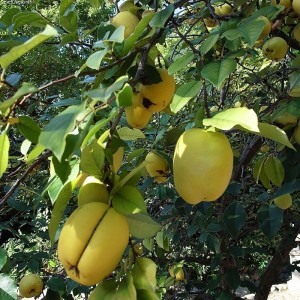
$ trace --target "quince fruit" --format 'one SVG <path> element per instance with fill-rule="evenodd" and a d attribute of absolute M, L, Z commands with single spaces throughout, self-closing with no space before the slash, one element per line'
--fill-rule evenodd
<path fill-rule="evenodd" d="M 271 31 L 272 27 L 272 24 L 268 18 L 264 16 L 260 16 L 255 20 L 263 21 L 265 24 L 263 30 L 257 40 L 262 40 L 266 37 L 268 36 Z"/>
<path fill-rule="evenodd" d="M 203 20 L 206 26 L 210 28 L 216 27 L 218 24 L 217 20 L 211 17 L 206 17 L 208 18 L 204 18 Z"/>
<path fill-rule="evenodd" d="M 227 15 L 231 13 L 232 9 L 232 8 L 229 4 L 225 3 L 224 4 L 219 6 L 215 7 L 215 11 L 214 9 L 216 15 L 221 16 Z"/>
<path fill-rule="evenodd" d="M 292 3 L 292 7 L 295 12 L 300 16 L 300 4 L 299 0 L 293 0 Z"/>
<path fill-rule="evenodd" d="M 121 259 L 129 240 L 129 229 L 127 221 L 125 217 L 113 208 L 104 203 L 98 202 L 92 202 L 79 207 L 72 213 L 63 226 L 58 243 L 58 257 L 66 271 L 68 276 L 73 280 L 83 285 L 89 286 L 97 284 L 114 271 Z"/>
<path fill-rule="evenodd" d="M 182 267 L 178 267 L 174 266 L 169 269 L 169 273 L 171 277 L 176 279 L 178 281 L 183 281 L 185 276 L 184 275 L 184 271 Z"/>
<path fill-rule="evenodd" d="M 285 11 L 289 11 L 292 7 L 292 2 L 291 0 L 271 0 L 272 5 L 275 6 L 280 5 L 285 7 Z M 296 0 L 292 1 L 295 2 L 298 0 Z"/>
<path fill-rule="evenodd" d="M 298 120 L 298 118 L 296 116 L 292 115 L 287 112 L 284 113 L 275 119 L 275 122 L 280 124 L 284 126 L 287 125 L 293 125 L 297 124 Z"/>
<path fill-rule="evenodd" d="M 140 91 L 143 96 L 143 102 L 142 100 L 143 105 L 148 111 L 152 113 L 159 112 L 166 108 L 171 101 L 173 97 L 175 90 L 175 82 L 174 77 L 168 74 L 168 70 L 166 69 L 159 68 L 158 71 L 161 77 L 162 81 L 156 84 L 144 85 L 142 84 L 140 87 Z"/>
<path fill-rule="evenodd" d="M 123 2 L 119 7 L 119 11 L 121 12 L 128 11 L 132 13 L 132 14 L 136 14 L 136 13 L 140 8 L 134 4 L 134 2 L 130 0 L 127 0 Z"/>
<path fill-rule="evenodd" d="M 180 136 L 177 142 L 173 159 L 173 171 L 175 188 L 179 194 L 187 203 L 196 204 L 202 201 L 215 201 L 224 193 L 229 183 L 232 174 L 233 164 L 233 153 L 228 139 L 223 133 L 208 131 L 198 128 L 194 128 L 186 131 Z"/>
<path fill-rule="evenodd" d="M 297 40 L 299 43 L 300 41 L 300 23 L 298 23 L 295 27 L 293 31 L 293 35 L 296 41 Z"/>
<path fill-rule="evenodd" d="M 139 22 L 139 19 L 133 14 L 129 11 L 121 11 L 113 18 L 111 22 L 113 26 L 117 27 L 116 28 L 122 25 L 125 27 L 124 37 L 125 39 L 133 33 L 136 27 Z"/>
<path fill-rule="evenodd" d="M 143 106 L 143 95 L 140 93 L 134 93 L 133 96 L 132 101 L 132 105 L 128 107 L 125 108 L 125 112 L 126 118 L 127 123 L 133 128 L 141 129 L 145 127 L 149 122 L 152 116 L 152 113 Z"/>
<path fill-rule="evenodd" d="M 290 207 L 292 204 L 292 198 L 290 194 L 288 193 L 289 194 L 285 194 L 274 199 L 274 203 L 277 204 L 275 205 L 282 209 L 286 209 Z"/>
<path fill-rule="evenodd" d="M 155 182 L 161 183 L 166 182 L 168 178 L 169 169 L 169 165 L 166 159 L 161 156 L 153 151 L 148 153 L 145 159 L 146 165 L 146 169 L 148 173 L 151 177 L 154 177 Z"/>
<path fill-rule="evenodd" d="M 36 274 L 27 274 L 20 280 L 19 285 L 19 292 L 21 296 L 26 298 L 37 297 L 40 295 L 43 289 L 43 282 L 40 276 Z"/>
<path fill-rule="evenodd" d="M 293 135 L 292 136 L 295 142 L 300 145 L 300 128 L 298 124 L 297 128 L 296 126 L 293 132 Z"/>
<path fill-rule="evenodd" d="M 109 197 L 109 193 L 105 185 L 102 181 L 98 179 L 93 176 L 88 176 L 84 181 L 79 190 L 78 195 L 78 206 L 81 206 L 88 203 L 93 202 L 100 202 L 107 203 L 108 205 Z"/>
<path fill-rule="evenodd" d="M 283 38 L 279 37 L 274 37 L 270 39 L 263 45 L 262 50 L 264 55 L 269 59 L 274 61 L 278 61 L 284 58 L 287 53 L 288 49 L 288 45 L 286 41 Z"/>

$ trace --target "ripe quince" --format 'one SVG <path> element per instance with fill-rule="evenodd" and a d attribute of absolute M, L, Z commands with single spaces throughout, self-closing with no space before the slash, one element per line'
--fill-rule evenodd
<path fill-rule="evenodd" d="M 43 289 L 43 282 L 40 276 L 36 274 L 27 274 L 20 280 L 19 285 L 19 292 L 21 296 L 26 298 L 37 297 L 40 295 Z"/>
<path fill-rule="evenodd" d="M 159 183 L 166 182 L 168 178 L 169 169 L 169 165 L 166 159 L 154 152 L 152 151 L 147 154 L 147 155 L 145 159 L 146 165 L 146 169 L 148 173 L 151 177 L 154 177 L 154 180 Z"/>
<path fill-rule="evenodd" d="M 125 27 L 124 37 L 125 39 L 133 33 L 136 27 L 139 22 L 139 19 L 133 14 L 129 11 L 121 11 L 112 19 L 111 23 L 116 27 L 118 27 L 122 25 Z"/>
<path fill-rule="evenodd" d="M 161 77 L 162 81 L 156 84 L 144 85 L 142 84 L 140 87 L 140 91 L 143 96 L 143 102 L 142 100 L 143 105 L 148 111 L 152 113 L 159 112 L 166 108 L 171 101 L 173 97 L 175 90 L 175 80 L 173 76 L 168 74 L 168 70 L 166 69 L 159 68 L 158 71 Z"/>
<path fill-rule="evenodd" d="M 115 209 L 104 203 L 98 202 L 92 202 L 79 207 L 72 213 L 63 226 L 58 243 L 58 257 L 65 269 L 69 277 L 80 284 L 89 286 L 97 284 L 114 271 L 121 259 L 129 240 L 129 229 L 127 221 L 124 215 L 118 213 Z"/>
<path fill-rule="evenodd" d="M 288 49 L 288 45 L 286 41 L 283 38 L 279 37 L 274 37 L 270 39 L 263 45 L 262 50 L 264 55 L 269 59 L 274 61 L 278 61 L 284 58 L 287 53 Z"/>
<path fill-rule="evenodd" d="M 232 174 L 233 164 L 233 153 L 228 139 L 223 133 L 208 131 L 198 128 L 194 128 L 186 131 L 180 136 L 177 142 L 173 159 L 173 171 L 175 188 L 179 194 L 187 203 L 196 204 L 202 201 L 215 201 L 224 193 L 229 183 Z"/>

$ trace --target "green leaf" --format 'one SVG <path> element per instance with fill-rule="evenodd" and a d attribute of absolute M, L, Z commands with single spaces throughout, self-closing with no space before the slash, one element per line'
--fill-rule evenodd
<path fill-rule="evenodd" d="M 128 76 L 122 76 L 115 80 L 114 83 L 106 88 L 98 88 L 84 93 L 84 96 L 87 96 L 93 99 L 94 100 L 104 102 L 108 101 L 112 94 L 113 93 L 117 91 L 122 89 L 123 85 L 128 81 Z"/>
<path fill-rule="evenodd" d="M 78 15 L 75 8 L 75 5 L 71 5 L 65 10 L 64 15 L 61 16 L 59 20 L 60 21 L 60 25 L 67 31 L 73 33 L 71 32 L 76 32 L 78 28 Z"/>
<path fill-rule="evenodd" d="M 18 128 L 22 135 L 27 139 L 33 143 L 37 143 L 41 130 L 38 124 L 31 118 L 27 116 L 20 116 L 19 119 Z"/>
<path fill-rule="evenodd" d="M 13 30 L 16 30 L 24 25 L 30 24 L 32 26 L 39 27 L 43 27 L 47 24 L 49 23 L 46 19 L 42 17 L 39 13 L 35 12 L 30 12 L 26 11 L 28 12 L 21 12 L 17 14 L 14 16 L 12 21 L 13 23 Z"/>
<path fill-rule="evenodd" d="M 0 272 L 5 265 L 7 263 L 8 259 L 6 252 L 4 248 L 0 247 Z"/>
<path fill-rule="evenodd" d="M 3 300 L 17 300 L 18 298 L 17 291 L 17 287 L 13 279 L 8 276 L 9 275 L 4 274 L 0 274 L 0 299 Z"/>
<path fill-rule="evenodd" d="M 154 237 L 161 228 L 161 225 L 154 221 L 150 216 L 146 214 L 142 214 L 138 213 L 139 214 L 133 214 L 125 216 L 127 220 L 129 225 L 130 233 L 136 238 L 142 238 L 140 239 Z"/>
<path fill-rule="evenodd" d="M 264 137 L 282 144 L 290 148 L 295 150 L 295 149 L 289 140 L 288 136 L 287 136 L 285 131 L 276 126 L 267 123 L 263 123 L 259 122 L 258 124 L 259 132 L 257 132 L 253 131 L 254 134 Z"/>
<path fill-rule="evenodd" d="M 66 136 L 70 133 L 75 129 L 77 121 L 77 116 L 83 111 L 85 104 L 71 106 L 55 117 L 44 127 L 39 137 L 38 142 L 46 148 L 51 150 L 58 160 L 61 161 L 65 149 L 66 143 Z"/>
<path fill-rule="evenodd" d="M 225 38 L 230 41 L 233 41 L 240 38 L 242 35 L 242 33 L 237 29 L 231 29 L 226 31 L 222 34 L 221 38 Z"/>
<path fill-rule="evenodd" d="M 258 123 L 258 119 L 256 114 L 253 109 L 249 109 L 245 107 L 241 107 L 237 108 L 231 108 L 216 114 L 212 118 L 204 119 L 202 124 L 206 126 L 212 126 L 224 130 L 228 130 L 238 125 L 248 130 L 255 132 L 259 132 Z"/>
<path fill-rule="evenodd" d="M 272 240 L 275 236 L 281 227 L 282 223 L 283 215 L 283 210 L 272 204 L 273 205 L 265 205 L 261 207 L 258 211 L 257 215 L 258 217 L 259 227 L 269 240 Z"/>
<path fill-rule="evenodd" d="M 298 191 L 300 191 L 300 179 L 298 179 L 291 182 L 285 184 L 276 191 L 271 197 L 271 199 L 273 199 L 288 193 L 292 193 Z"/>
<path fill-rule="evenodd" d="M 162 299 L 158 297 L 158 296 L 154 291 L 142 289 L 138 289 L 137 292 L 137 298 L 135 299 L 152 300 L 157 300 Z M 172 281 L 174 282 L 173 278 Z"/>
<path fill-rule="evenodd" d="M 56 233 L 63 216 L 68 203 L 71 198 L 73 189 L 72 182 L 67 182 L 59 192 L 54 205 L 51 215 L 50 221 L 48 227 L 48 231 L 51 243 L 52 247 L 56 241 Z"/>
<path fill-rule="evenodd" d="M 27 41 L 23 44 L 15 47 L 9 50 L 9 52 L 5 54 L 0 57 L 0 64 L 3 69 L 7 69 L 8 66 L 13 62 L 37 46 L 49 39 L 53 37 L 58 35 L 58 33 L 55 28 L 52 27 L 48 25 L 46 25 L 46 27 L 44 31 L 36 35 Z"/>
<path fill-rule="evenodd" d="M 103 59 L 107 53 L 109 49 L 110 48 L 105 48 L 105 49 L 95 52 L 89 56 L 86 62 L 86 64 L 89 68 L 97 70 L 99 70 L 101 63 Z"/>
<path fill-rule="evenodd" d="M 116 93 L 116 102 L 119 107 L 124 106 L 122 107 L 127 107 L 131 105 L 132 105 L 132 101 L 133 91 L 131 86 L 127 83 L 126 82 L 124 86 L 122 89 L 119 93 Z"/>
<path fill-rule="evenodd" d="M 230 287 L 234 290 L 236 290 L 240 285 L 240 276 L 238 272 L 234 269 L 228 269 L 230 270 L 226 270 L 225 276 L 225 280 Z"/>
<path fill-rule="evenodd" d="M 91 175 L 98 177 L 102 177 L 105 157 L 104 149 L 103 148 L 97 141 L 98 140 L 94 140 L 91 144 L 87 145 L 82 151 L 81 155 L 81 159 L 80 166 L 82 171 Z"/>
<path fill-rule="evenodd" d="M 166 251 L 170 251 L 169 243 L 169 239 L 164 230 L 163 230 L 159 232 L 158 232 L 156 236 L 156 241 L 158 246 Z"/>
<path fill-rule="evenodd" d="M 172 112 L 176 113 L 180 110 L 187 104 L 189 100 L 196 96 L 199 92 L 203 84 L 199 81 L 191 81 L 187 83 L 180 86 L 176 91 L 174 97 L 170 106 Z"/>
<path fill-rule="evenodd" d="M 75 1 L 76 0 L 63 0 L 61 1 L 60 2 L 60 7 L 59 12 L 60 16 L 64 15 L 66 11 Z"/>
<path fill-rule="evenodd" d="M 289 96 L 294 97 L 300 97 L 300 70 L 296 70 L 291 73 L 289 77 L 289 93 L 288 91 Z"/>
<path fill-rule="evenodd" d="M 204 41 L 201 45 L 200 48 L 201 55 L 204 55 L 215 45 L 219 38 L 219 33 L 211 33 Z"/>
<path fill-rule="evenodd" d="M 133 282 L 136 289 L 139 290 L 150 290 L 154 292 L 156 287 L 156 270 L 157 268 L 155 263 L 150 259 L 145 257 L 142 257 L 137 259 L 135 263 L 131 273 L 133 278 Z"/>
<path fill-rule="evenodd" d="M 30 151 L 31 152 L 27 155 L 26 160 L 27 165 L 31 165 L 34 160 L 45 150 L 45 147 L 39 144 L 38 144 Z"/>
<path fill-rule="evenodd" d="M 110 280 L 101 283 L 93 290 L 88 299 L 91 300 L 100 300 L 98 299 L 105 300 L 133 300 L 137 299 L 136 291 L 131 274 L 127 274 L 120 282 L 115 280 L 115 279 Z"/>
<path fill-rule="evenodd" d="M 265 22 L 261 20 L 252 20 L 248 22 L 243 22 L 241 26 L 237 28 L 243 33 L 243 35 L 246 41 L 249 45 L 249 47 L 253 47 L 253 46 L 259 37 L 265 25 Z"/>
<path fill-rule="evenodd" d="M 243 206 L 237 202 L 232 202 L 225 210 L 223 216 L 224 226 L 225 224 L 226 229 L 233 238 L 237 238 L 238 235 L 241 229 L 244 225 L 246 220 L 246 214 L 245 210 Z"/>
<path fill-rule="evenodd" d="M 174 5 L 171 4 L 157 13 L 156 14 L 152 19 L 149 24 L 151 27 L 156 28 L 165 28 L 165 24 L 174 11 Z"/>
<path fill-rule="evenodd" d="M 56 277 L 52 277 L 47 281 L 47 285 L 51 290 L 59 292 L 64 292 L 66 289 L 66 284 L 64 279 L 62 278 Z"/>
<path fill-rule="evenodd" d="M 188 52 L 186 53 L 178 59 L 176 60 L 169 66 L 168 71 L 169 75 L 171 75 L 183 69 L 184 68 L 186 68 L 189 63 L 194 59 L 194 55 L 195 56 L 193 52 Z"/>
<path fill-rule="evenodd" d="M 9 154 L 10 142 L 6 131 L 3 131 L 0 136 L 0 179 L 8 167 L 8 160 Z"/>
<path fill-rule="evenodd" d="M 12 97 L 5 101 L 1 103 L 0 104 L 0 110 L 4 116 L 5 115 L 6 115 L 8 111 L 9 108 L 20 98 L 25 95 L 30 93 L 34 93 L 38 91 L 38 89 L 30 83 L 22 83 L 22 85 L 21 87 Z"/>
<path fill-rule="evenodd" d="M 147 209 L 145 204 L 144 199 L 141 193 L 137 187 L 129 185 L 125 185 L 119 189 L 117 193 L 113 196 L 112 200 L 113 206 L 117 211 L 123 214 L 147 213 Z"/>
<path fill-rule="evenodd" d="M 146 138 L 144 134 L 141 130 L 133 128 L 134 129 L 131 129 L 127 127 L 123 127 L 117 130 L 117 131 L 120 138 L 125 141 L 133 141 L 138 139 L 142 139 Z"/>
<path fill-rule="evenodd" d="M 273 184 L 279 187 L 282 185 L 282 182 L 284 178 L 285 174 L 284 168 L 281 162 L 277 157 L 271 156 L 269 157 L 268 157 L 264 165 L 264 170 L 267 176 Z"/>
<path fill-rule="evenodd" d="M 225 58 L 220 61 L 216 62 L 210 63 L 204 66 L 201 72 L 201 74 L 206 80 L 210 81 L 213 85 L 219 89 L 222 85 L 225 80 L 230 74 L 236 70 L 237 64 L 235 60 L 230 58 Z"/>

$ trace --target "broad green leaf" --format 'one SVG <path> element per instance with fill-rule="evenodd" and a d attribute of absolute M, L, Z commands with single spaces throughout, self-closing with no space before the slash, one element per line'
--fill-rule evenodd
<path fill-rule="evenodd" d="M 64 292 L 66 289 L 66 283 L 64 279 L 63 278 L 55 277 L 51 277 L 47 282 L 47 287 L 48 287 L 52 290 L 58 292 Z"/>
<path fill-rule="evenodd" d="M 145 204 L 144 199 L 141 193 L 137 187 L 129 185 L 125 185 L 119 189 L 117 193 L 113 196 L 112 201 L 113 207 L 119 212 L 126 215 L 127 214 L 143 213 L 147 213 L 147 209 Z"/>
<path fill-rule="evenodd" d="M 292 72 L 289 77 L 289 93 L 288 91 L 289 96 L 294 97 L 300 97 L 300 70 L 296 70 Z"/>
<path fill-rule="evenodd" d="M 258 119 L 256 114 L 253 109 L 249 109 L 245 107 L 240 107 L 238 108 L 231 108 L 216 114 L 211 118 L 203 120 L 203 125 L 208 126 L 212 126 L 218 128 L 222 130 L 228 130 L 238 125 L 248 130 L 255 132 L 259 132 L 258 123 Z"/>
<path fill-rule="evenodd" d="M 39 144 L 37 144 L 31 151 L 28 155 L 27 154 L 26 161 L 27 165 L 31 165 L 31 164 L 45 149 L 45 147 Z"/>
<path fill-rule="evenodd" d="M 236 70 L 236 68 L 237 64 L 235 60 L 230 58 L 225 58 L 220 61 L 216 62 L 210 63 L 204 66 L 201 72 L 201 74 L 206 80 L 210 81 L 213 85 L 219 89 L 222 85 L 225 80 L 230 74 Z"/>
<path fill-rule="evenodd" d="M 26 11 L 28 12 L 21 12 L 17 14 L 14 16 L 12 21 L 13 23 L 13 30 L 16 30 L 24 25 L 30 24 L 32 26 L 39 27 L 43 27 L 50 22 L 48 21 L 44 18 L 39 13 L 35 12 L 30 12 Z"/>
<path fill-rule="evenodd" d="M 228 270 L 226 270 L 225 276 L 225 280 L 230 287 L 234 290 L 236 290 L 240 285 L 240 276 L 236 269 L 230 269 Z"/>
<path fill-rule="evenodd" d="M 290 148 L 295 150 L 295 149 L 289 140 L 288 136 L 287 136 L 285 131 L 276 126 L 267 123 L 263 123 L 259 122 L 258 124 L 259 132 L 257 132 L 253 131 L 254 134 L 264 137 L 282 144 Z"/>
<path fill-rule="evenodd" d="M 6 131 L 3 131 L 0 135 L 0 179 L 8 167 L 8 160 L 9 154 L 10 142 Z"/>
<path fill-rule="evenodd" d="M 226 31 L 222 34 L 221 38 L 225 38 L 230 41 L 233 41 L 240 38 L 242 35 L 242 33 L 237 29 L 231 29 Z"/>
<path fill-rule="evenodd" d="M 100 5 L 102 5 L 99 3 L 103 1 L 95 0 L 89 0 L 89 2 L 92 8 L 96 9 L 100 9 Z"/>
<path fill-rule="evenodd" d="M 204 41 L 201 45 L 200 48 L 201 55 L 204 55 L 215 45 L 219 38 L 219 33 L 211 33 Z"/>
<path fill-rule="evenodd" d="M 150 300 L 158 300 L 162 298 L 159 298 L 157 294 L 153 291 L 152 290 L 138 289 L 137 292 L 137 299 Z M 172 278 L 173 282 L 175 281 Z M 165 282 L 164 284 L 166 284 Z M 166 285 L 165 286 L 166 288 Z"/>
<path fill-rule="evenodd" d="M 163 230 L 159 232 L 158 232 L 156 236 L 156 241 L 158 246 L 166 251 L 169 251 L 170 250 L 169 243 L 169 239 L 164 230 Z"/>
<path fill-rule="evenodd" d="M 8 110 L 18 99 L 27 94 L 34 93 L 38 91 L 38 89 L 30 83 L 22 83 L 22 85 L 20 89 L 9 99 L 1 103 L 0 104 L 0 110 L 4 116 L 5 115 L 6 115 Z"/>
<path fill-rule="evenodd" d="M 39 126 L 33 119 L 28 116 L 20 116 L 19 119 L 18 128 L 22 135 L 27 139 L 33 143 L 37 143 L 41 130 Z"/>
<path fill-rule="evenodd" d="M 74 0 L 63 0 L 61 1 L 60 2 L 60 8 L 59 10 L 60 16 L 64 15 L 66 10 L 76 1 Z"/>
<path fill-rule="evenodd" d="M 82 151 L 81 155 L 81 159 L 80 166 L 82 171 L 91 175 L 98 177 L 102 177 L 105 157 L 104 149 L 103 148 L 97 141 L 98 140 L 94 140 L 91 144 L 87 145 Z"/>
<path fill-rule="evenodd" d="M 98 299 L 105 300 L 136 300 L 137 298 L 136 291 L 131 274 L 127 274 L 120 282 L 115 280 L 116 279 L 109 280 L 105 282 L 100 283 L 92 292 L 89 297 L 88 300 L 100 300 Z"/>
<path fill-rule="evenodd" d="M 176 60 L 169 66 L 168 71 L 169 75 L 171 75 L 187 67 L 189 63 L 193 60 L 194 56 L 195 56 L 193 52 L 188 52 L 186 53 L 178 59 Z"/>
<path fill-rule="evenodd" d="M 71 33 L 73 33 L 77 31 L 78 27 L 78 15 L 75 8 L 75 5 L 70 5 L 64 13 L 64 15 L 60 17 L 59 21 L 61 26 L 67 31 Z"/>
<path fill-rule="evenodd" d="M 58 33 L 55 28 L 52 27 L 48 25 L 46 25 L 46 27 L 44 31 L 36 35 L 27 41 L 23 44 L 15 47 L 9 50 L 9 52 L 5 54 L 0 57 L 0 64 L 3 69 L 7 69 L 8 66 L 23 55 L 42 43 L 51 38 L 58 35 Z"/>
<path fill-rule="evenodd" d="M 155 263 L 150 259 L 145 257 L 142 257 L 137 259 L 135 263 L 131 273 L 133 278 L 133 282 L 136 289 L 139 290 L 150 290 L 155 291 L 156 285 L 156 270 L 157 268 Z"/>
<path fill-rule="evenodd" d="M 200 81 L 191 81 L 187 83 L 180 86 L 176 91 L 174 97 L 170 106 L 172 112 L 176 113 L 180 110 L 187 104 L 189 100 L 196 96 L 200 91 L 202 84 Z"/>
<path fill-rule="evenodd" d="M 134 129 L 131 129 L 127 127 L 123 127 L 117 130 L 118 134 L 122 140 L 127 141 L 133 141 L 139 139 L 144 139 L 145 137 L 144 133 L 141 130 L 133 128 Z"/>
<path fill-rule="evenodd" d="M 13 19 L 14 16 L 20 12 L 20 8 L 15 7 L 11 7 L 13 8 L 8 9 L 5 11 L 4 12 L 0 19 L 0 22 L 6 25 L 7 27 L 13 23 L 12 19 Z"/>
<path fill-rule="evenodd" d="M 285 184 L 276 191 L 271 197 L 271 199 L 273 199 L 288 193 L 292 193 L 298 191 L 300 191 L 300 179 L 298 179 L 291 182 Z"/>
<path fill-rule="evenodd" d="M 110 48 L 105 48 L 105 49 L 98 51 L 90 55 L 86 62 L 86 64 L 89 68 L 97 70 L 99 70 L 101 63 L 103 59 L 107 53 L 109 49 Z"/>
<path fill-rule="evenodd" d="M 154 15 L 150 15 L 143 17 L 139 22 L 134 31 L 124 42 L 124 46 L 121 53 L 122 53 L 122 56 L 124 56 L 129 53 L 129 51 L 133 48 L 135 44 L 139 39 L 139 38 L 149 24 L 149 22 L 153 19 Z"/>
<path fill-rule="evenodd" d="M 158 28 L 165 28 L 165 24 L 174 11 L 174 5 L 170 4 L 165 8 L 157 13 L 156 14 L 152 19 L 149 24 L 151 27 Z"/>
<path fill-rule="evenodd" d="M 270 182 L 270 180 L 266 174 L 264 169 L 264 165 L 266 160 L 266 158 L 261 158 L 263 159 L 260 159 L 256 162 L 254 167 L 253 170 L 253 175 L 256 181 L 257 184 L 259 181 L 260 180 L 264 187 L 268 189 L 272 188 L 271 187 Z"/>
<path fill-rule="evenodd" d="M 4 267 L 7 262 L 8 258 L 6 252 L 4 248 L 0 247 L 0 271 L 1 271 L 3 267 Z"/>
<path fill-rule="evenodd" d="M 273 184 L 279 187 L 282 185 L 282 182 L 284 178 L 285 174 L 284 168 L 280 160 L 272 155 L 268 157 L 264 165 L 264 170 L 267 176 Z"/>
<path fill-rule="evenodd" d="M 0 299 L 3 300 L 17 300 L 18 298 L 17 291 L 17 287 L 13 279 L 8 276 L 9 275 L 2 273 L 4 274 L 0 274 Z"/>
<path fill-rule="evenodd" d="M 125 216 L 127 220 L 129 225 L 130 233 L 136 238 L 142 238 L 140 239 L 154 237 L 161 228 L 161 225 L 154 221 L 150 216 L 146 214 L 142 214 L 138 213 L 139 214 L 133 214 Z"/>
<path fill-rule="evenodd" d="M 122 76 L 115 80 L 114 83 L 106 88 L 98 88 L 84 93 L 84 96 L 87 96 L 93 99 L 94 100 L 104 102 L 108 101 L 112 94 L 113 93 L 117 91 L 122 89 L 123 85 L 128 81 L 128 76 Z"/>
<path fill-rule="evenodd" d="M 40 135 L 38 140 L 39 144 L 52 151 L 59 161 L 62 159 L 63 154 L 65 150 L 66 142 L 66 136 L 70 133 L 75 129 L 78 115 L 83 111 L 85 104 L 71 106 L 55 117 L 44 127 Z"/>
<path fill-rule="evenodd" d="M 272 240 L 275 236 L 281 227 L 282 223 L 283 215 L 283 210 L 272 204 L 273 205 L 265 205 L 263 206 L 259 209 L 257 214 L 258 218 L 259 226 L 262 231 L 269 240 Z"/>
<path fill-rule="evenodd" d="M 63 216 L 68 203 L 71 198 L 73 189 L 72 182 L 67 182 L 60 191 L 56 199 L 51 215 L 50 221 L 48 226 L 48 230 L 50 239 L 52 246 L 53 246 L 56 241 L 56 233 Z"/>
<path fill-rule="evenodd" d="M 127 107 L 131 105 L 132 105 L 132 101 L 133 91 L 131 86 L 127 83 L 126 82 L 122 90 L 118 93 L 116 93 L 116 102 L 119 107 Z"/>
<path fill-rule="evenodd" d="M 237 238 L 238 235 L 241 229 L 244 225 L 246 220 L 246 214 L 245 210 L 243 206 L 237 202 L 232 202 L 225 210 L 223 216 L 224 225 L 229 233 L 233 238 Z"/>
<path fill-rule="evenodd" d="M 254 47 L 253 46 L 259 37 L 265 25 L 265 22 L 261 20 L 252 20 L 248 22 L 245 22 L 240 26 L 238 28 L 243 34 L 244 37 L 246 41 L 249 45 L 250 47 Z"/>

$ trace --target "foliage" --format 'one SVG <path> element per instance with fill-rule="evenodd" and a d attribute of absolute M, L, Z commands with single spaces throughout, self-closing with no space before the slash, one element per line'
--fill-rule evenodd
<path fill-rule="evenodd" d="M 1 299 L 17 299 L 17 284 L 24 274 L 31 272 L 40 274 L 47 289 L 45 299 L 78 299 L 90 295 L 91 299 L 187 299 L 195 294 L 211 296 L 215 299 L 232 299 L 237 286 L 246 286 L 252 291 L 267 291 L 278 278 L 277 266 L 286 261 L 275 261 L 283 248 L 289 253 L 299 229 L 300 147 L 293 135 L 300 117 L 299 43 L 294 39 L 293 31 L 300 18 L 291 8 L 261 0 L 249 1 L 226 1 L 233 9 L 224 16 L 215 9 L 222 1 L 136 1 L 134 11 L 140 20 L 133 33 L 124 40 L 124 26 L 116 28 L 109 22 L 117 12 L 119 3 L 98 0 L 26 1 L 0 1 L 0 64 L 1 68 L 0 87 L 0 214 L 0 291 Z M 77 208 L 77 195 L 85 173 L 102 179 L 109 192 L 109 204 L 126 217 L 131 234 L 128 246 L 118 267 L 109 277 L 95 287 L 82 286 L 68 278 L 57 256 L 57 243 L 62 226 L 68 217 Z M 176 141 L 183 132 L 193 126 L 226 133 L 234 153 L 234 167 L 231 181 L 224 194 L 215 202 L 202 202 L 193 206 L 186 203 L 175 190 L 172 172 L 172 162 Z M 149 123 L 143 129 L 129 128 L 124 110 L 132 105 L 132 96 L 141 86 L 161 82 L 157 68 L 165 68 L 176 79 L 176 89 L 172 102 L 162 111 L 153 114 Z M 168 181 L 159 183 L 147 174 L 145 157 L 152 150 L 169 163 Z M 283 60 L 271 61 L 264 56 L 261 47 L 270 37 L 282 37 L 290 48 Z M 294 202 L 289 209 L 283 210 L 274 205 L 274 198 L 290 193 Z M 272 30 L 263 42 L 259 40 L 265 24 L 258 16 L 266 16 L 272 23 Z M 171 266 L 183 267 L 185 279 L 180 282 L 170 276 L 168 271 Z M 114 169 L 114 155 L 121 146 L 126 153 L 119 171 Z M 142 251 L 135 250 L 140 242 L 143 246 Z M 149 14 L 142 16 L 145 10 L 152 10 Z"/>

